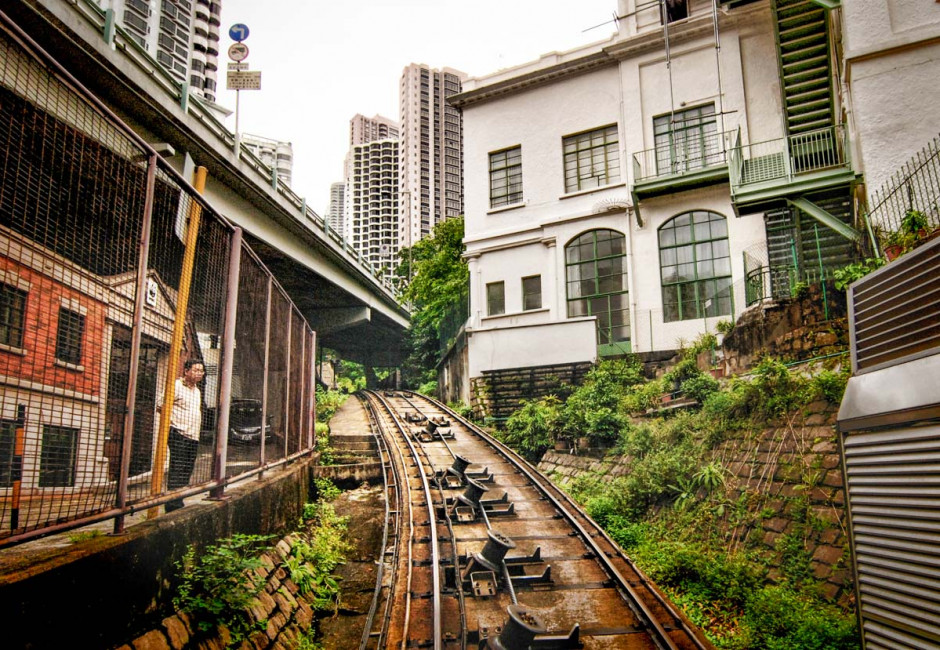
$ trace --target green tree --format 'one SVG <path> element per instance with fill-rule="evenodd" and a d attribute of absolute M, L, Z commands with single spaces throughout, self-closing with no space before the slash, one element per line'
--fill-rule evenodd
<path fill-rule="evenodd" d="M 407 385 L 414 386 L 436 379 L 434 368 L 437 362 L 440 344 L 438 330 L 442 321 L 449 312 L 458 308 L 461 300 L 466 300 L 469 273 L 463 254 L 464 220 L 462 216 L 437 223 L 431 236 L 416 242 L 412 247 L 403 249 L 399 253 L 401 262 L 397 270 L 402 290 L 402 300 L 411 307 L 412 317 L 406 343 L 408 356 L 403 367 L 403 379 Z"/>

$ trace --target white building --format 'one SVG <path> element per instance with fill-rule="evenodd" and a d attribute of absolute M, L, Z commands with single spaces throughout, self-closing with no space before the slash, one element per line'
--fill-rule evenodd
<path fill-rule="evenodd" d="M 850 101 L 847 108 L 859 170 L 864 171 L 868 191 L 875 191 L 902 165 L 923 148 L 928 139 L 940 133 L 940 86 L 936 83 L 940 75 L 940 5 L 899 0 L 855 0 L 843 3 L 844 63 L 843 77 Z"/>
<path fill-rule="evenodd" d="M 448 103 L 448 99 L 460 92 L 465 73 L 448 68 L 434 69 L 422 64 L 412 64 L 404 68 L 400 82 L 401 158 L 399 189 L 402 199 L 402 217 L 400 222 L 399 243 L 400 247 L 409 247 L 432 231 L 435 225 L 444 219 L 463 214 L 463 137 L 460 111 Z"/>
<path fill-rule="evenodd" d="M 191 92 L 214 104 L 216 98 L 218 61 L 220 34 L 221 0 L 102 0 L 98 1 L 107 11 L 113 11 L 117 23 L 123 28 L 179 81 L 189 84 Z"/>
<path fill-rule="evenodd" d="M 396 269 L 398 253 L 399 202 L 398 197 L 399 159 L 398 125 L 394 120 L 378 115 L 368 118 L 357 113 L 350 121 L 350 149 L 344 162 L 345 186 L 343 198 L 342 232 L 347 242 L 377 269 L 385 268 L 389 272 Z"/>
<path fill-rule="evenodd" d="M 292 175 L 293 152 L 291 143 L 249 134 L 241 134 L 240 139 L 241 146 L 252 151 L 259 159 L 276 173 L 278 181 L 290 187 Z"/>
<path fill-rule="evenodd" d="M 453 103 L 463 111 L 466 206 L 466 253 L 470 267 L 471 314 L 466 328 L 469 381 L 478 383 L 487 371 L 584 362 L 608 355 L 669 351 L 743 312 L 751 302 L 788 293 L 796 282 L 811 281 L 850 260 L 860 234 L 854 227 L 850 188 L 856 176 L 848 160 L 830 66 L 832 23 L 828 11 L 813 2 L 761 1 L 722 7 L 704 0 L 656 4 L 620 0 L 618 32 L 607 40 L 467 81 Z"/>
<path fill-rule="evenodd" d="M 330 191 L 330 202 L 326 212 L 328 221 L 330 228 L 340 233 L 344 232 L 345 189 L 345 182 L 336 182 L 331 184 Z"/>
<path fill-rule="evenodd" d="M 398 178 L 399 144 L 397 140 L 386 139 L 354 145 L 351 149 L 348 158 L 349 177 L 346 183 L 344 237 L 374 268 L 392 271 L 398 264 Z"/>

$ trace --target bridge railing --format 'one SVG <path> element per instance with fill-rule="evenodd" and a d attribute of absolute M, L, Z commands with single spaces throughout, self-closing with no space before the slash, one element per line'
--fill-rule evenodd
<path fill-rule="evenodd" d="M 286 204 L 292 206 L 296 220 L 337 244 L 336 252 L 358 267 L 391 297 L 395 296 L 393 284 L 390 277 L 381 274 L 346 242 L 341 233 L 329 229 L 327 221 L 307 206 L 306 199 L 300 197 L 277 178 L 276 171 L 261 160 L 247 148 L 237 146 L 236 138 L 204 103 L 199 97 L 190 94 L 188 84 L 177 80 L 126 31 L 117 23 L 114 11 L 104 9 L 93 0 L 75 0 L 71 3 L 76 12 L 94 28 L 118 53 L 153 79 L 165 95 L 157 101 L 167 101 L 181 106 L 213 134 L 222 148 L 230 151 L 255 174 L 254 180 L 260 185 L 270 187 Z"/>
<path fill-rule="evenodd" d="M 314 445 L 314 333 L 278 283 L 233 227 L 153 150 L 8 21 L 0 21 L 0 265 L 0 546 L 109 518 L 121 531 L 126 514 L 206 491 L 221 497 L 227 483 L 310 453 Z M 205 367 L 197 400 L 175 379 L 185 375 L 186 360 Z"/>

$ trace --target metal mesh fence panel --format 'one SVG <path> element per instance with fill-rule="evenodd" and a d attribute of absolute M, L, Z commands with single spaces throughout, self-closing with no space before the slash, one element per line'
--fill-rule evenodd
<path fill-rule="evenodd" d="M 121 123 L 71 83 L 62 82 L 53 63 L 0 30 L 0 545 L 89 521 L 128 513 L 131 507 L 164 499 L 166 493 L 220 487 L 216 458 L 224 463 L 229 477 L 309 448 L 305 426 L 313 407 L 306 370 L 313 356 L 313 333 L 247 246 L 234 248 L 242 263 L 237 282 L 231 276 L 234 229 Z M 227 457 L 218 433 L 225 359 L 226 305 L 237 300 L 227 432 Z M 181 449 L 170 426 L 180 397 L 193 397 L 184 408 L 192 421 L 175 428 L 192 442 L 184 445 L 188 460 L 180 467 Z M 233 434 L 266 422 L 259 443 L 232 444 Z M 190 387 L 185 382 L 188 360 L 206 369 Z M 176 394 L 170 408 L 162 408 L 169 386 Z"/>
<path fill-rule="evenodd" d="M 12 41 L 0 33 L 0 494 L 4 494 L 0 523 L 0 534 L 33 530 L 74 517 L 109 509 L 115 501 L 117 448 L 109 403 L 108 370 L 112 362 L 111 341 L 115 323 L 127 322 L 133 314 L 138 245 L 145 201 L 146 154 L 110 125 L 100 113 L 76 100 L 72 92 Z"/>
<path fill-rule="evenodd" d="M 289 340 L 291 305 L 281 291 L 272 291 L 271 304 L 271 325 L 269 334 L 268 381 L 268 408 L 273 427 L 279 436 L 277 440 L 280 446 L 279 452 L 282 457 L 288 453 L 288 413 L 289 379 L 288 374 L 290 349 L 288 344 Z M 274 455 L 275 449 L 265 449 Z"/>

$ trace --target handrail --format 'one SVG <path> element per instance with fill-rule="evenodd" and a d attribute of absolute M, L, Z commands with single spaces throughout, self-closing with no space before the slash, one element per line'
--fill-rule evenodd
<path fill-rule="evenodd" d="M 634 181 L 640 181 L 669 176 L 691 173 L 711 167 L 726 164 L 727 160 L 726 154 L 730 147 L 734 131 L 703 133 L 694 131 L 687 135 L 682 132 L 671 133 L 668 142 L 633 154 L 634 168 Z"/>

